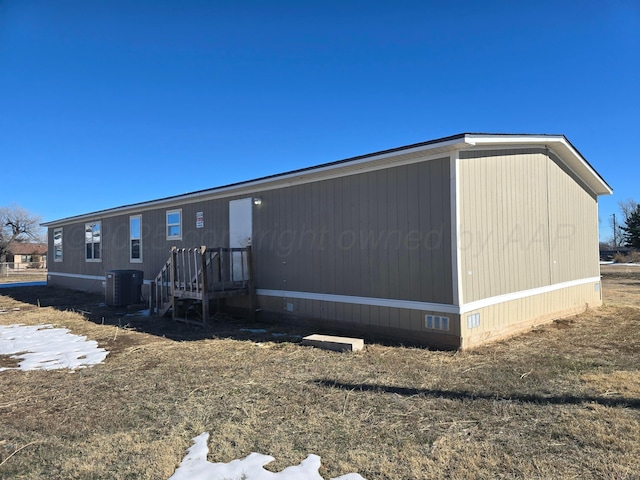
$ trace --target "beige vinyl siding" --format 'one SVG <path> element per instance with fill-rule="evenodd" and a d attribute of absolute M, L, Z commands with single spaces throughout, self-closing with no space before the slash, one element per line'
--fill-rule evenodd
<path fill-rule="evenodd" d="M 582 285 L 573 286 L 537 295 L 530 296 L 489 306 L 461 315 L 462 348 L 466 348 L 489 341 L 493 341 L 528 329 L 533 325 L 548 322 L 558 318 L 582 312 L 587 308 L 593 308 L 602 305 L 600 288 L 596 288 L 596 282 L 590 282 Z M 473 314 L 480 314 L 480 326 L 471 329 L 467 328 L 467 317 Z"/>
<path fill-rule="evenodd" d="M 89 275 L 103 275 L 104 259 L 99 262 L 87 262 L 85 258 L 86 253 L 85 246 L 85 223 L 90 223 L 93 221 L 102 221 L 101 230 L 104 231 L 105 222 L 100 218 L 96 218 L 90 221 L 82 222 L 64 226 L 63 235 L 63 262 L 53 262 L 49 267 L 49 272 L 68 272 L 79 273 Z M 49 229 L 48 239 L 49 243 L 48 249 L 52 252 L 53 244 L 53 229 Z M 104 237 L 101 240 L 101 250 L 103 250 L 104 244 Z"/>
<path fill-rule="evenodd" d="M 554 161 L 549 163 L 549 192 L 551 236 L 551 283 L 557 283 L 577 279 L 599 276 L 598 215 L 597 198 L 583 188 L 561 165 Z"/>
<path fill-rule="evenodd" d="M 459 223 L 460 267 L 464 303 L 570 280 L 597 276 L 597 204 L 591 193 L 586 191 L 541 148 L 514 150 L 470 151 L 460 153 L 459 170 L 459 186 L 460 218 Z"/>
<path fill-rule="evenodd" d="M 354 175 L 261 193 L 262 204 L 254 210 L 254 256 L 256 268 L 256 288 L 263 289 L 419 301 L 450 304 L 452 300 L 449 158 L 445 158 Z M 321 300 L 263 296 L 258 300 L 264 311 L 283 312 L 299 317 L 327 320 L 372 332 L 382 333 L 377 329 L 393 330 L 399 335 L 412 331 L 448 339 L 445 343 L 450 346 L 456 342 L 451 337 L 459 334 L 457 325 L 451 322 L 451 330 L 445 333 L 429 332 L 424 325 L 424 311 Z M 289 304 L 294 311 L 286 311 Z"/>
<path fill-rule="evenodd" d="M 543 154 L 531 152 L 525 153 L 484 151 L 486 152 L 461 152 L 459 164 L 460 240 L 461 278 L 464 303 L 507 293 L 549 284 L 548 262 L 540 261 L 548 257 L 548 231 L 546 187 L 546 159 Z"/>
<path fill-rule="evenodd" d="M 423 311 L 385 307 L 362 307 L 354 305 L 355 309 L 340 310 L 343 314 L 334 316 L 326 313 L 332 308 L 349 307 L 349 305 L 336 302 L 286 298 L 266 297 L 259 297 L 259 303 L 264 312 L 271 312 L 281 319 L 283 315 L 294 323 L 301 320 L 306 324 L 308 318 L 316 322 L 322 330 L 329 331 L 333 328 L 344 328 L 367 335 L 379 335 L 388 338 L 394 338 L 410 344 L 419 344 L 455 348 L 459 347 L 460 330 L 459 315 L 432 311 Z M 373 312 L 384 309 L 390 317 L 398 315 L 398 324 L 381 324 L 377 322 L 368 322 L 364 315 L 360 316 L 350 315 L 354 311 L 359 312 L 361 308 L 365 308 L 369 311 Z M 435 315 L 449 317 L 450 331 L 441 331 L 425 328 L 425 315 Z M 287 304 L 291 304 L 295 309 L 291 312 L 287 312 Z"/>
<path fill-rule="evenodd" d="M 213 246 L 228 246 L 228 199 L 210 201 L 182 205 L 182 240 L 166 240 L 166 208 L 157 208 L 136 213 L 141 215 L 142 255 L 143 263 L 131 263 L 129 255 L 129 214 L 106 217 L 95 217 L 92 221 L 101 221 L 101 240 L 102 258 L 100 262 L 86 262 L 84 248 L 84 226 L 89 220 L 65 225 L 63 239 L 64 256 L 62 262 L 57 262 L 49 271 L 59 273 L 69 273 L 104 277 L 106 271 L 117 269 L 130 269 L 143 270 L 146 281 L 153 279 L 167 260 L 172 246 L 192 248 L 202 245 Z M 204 215 L 205 228 L 196 229 L 196 214 L 201 210 Z M 50 250 L 53 245 L 53 229 L 49 228 Z"/>
<path fill-rule="evenodd" d="M 609 188 L 590 174 L 581 179 L 567 165 L 585 175 L 585 167 L 565 142 L 557 140 L 526 148 L 522 143 L 482 143 L 483 135 L 470 135 L 468 143 L 460 139 L 434 150 L 381 151 L 378 157 L 294 172 L 285 175 L 83 215 L 49 223 L 49 250 L 53 253 L 53 231 L 63 226 L 63 260 L 48 263 L 55 284 L 102 292 L 106 270 L 143 269 L 146 283 L 153 280 L 168 258 L 171 247 L 229 246 L 229 201 L 260 196 L 260 205 L 252 204 L 252 246 L 258 303 L 264 312 L 320 321 L 322 325 L 335 325 L 432 344 L 469 346 L 601 301 L 592 281 L 599 276 L 598 253 L 597 197 L 585 181 L 602 194 Z M 101 261 L 85 261 L 85 223 L 101 221 Z M 141 215 L 142 263 L 129 262 L 129 216 Z M 181 240 L 166 240 L 166 211 L 181 209 Z M 426 314 L 449 317 L 449 332 L 440 332 L 425 328 Z M 437 309 L 458 312 L 473 308 L 481 315 L 481 325 L 467 331 L 466 315 L 439 313 Z M 245 296 L 226 300 L 228 306 L 248 306 Z M 196 229 L 196 212 L 203 212 L 204 228 Z M 566 164 L 544 145 L 555 146 Z M 546 287 L 571 282 L 554 291 Z M 527 295 L 496 297 L 522 291 Z M 592 279 L 589 283 L 578 285 L 580 279 Z M 424 302 L 420 306 L 400 301 Z M 462 310 L 448 308 L 455 302 Z M 452 258 L 452 243 L 458 248 Z"/>
<path fill-rule="evenodd" d="M 244 195 L 172 206 L 182 210 L 182 239 L 166 241 L 166 208 L 156 208 L 132 213 L 141 214 L 143 262 L 132 264 L 129 257 L 129 218 L 132 212 L 96 219 L 102 221 L 102 262 L 84 262 L 84 225 L 86 221 L 65 225 L 65 260 L 56 266 L 56 271 L 104 278 L 106 271 L 116 269 L 143 269 L 145 281 L 153 280 L 167 259 L 172 246 L 191 248 L 206 245 L 212 247 L 228 245 L 229 201 L 253 195 L 262 199 L 261 205 L 253 205 L 253 236 L 252 240 L 256 288 L 265 289 L 418 301 L 447 304 L 452 303 L 451 236 L 449 157 Z M 331 319 L 376 327 L 424 330 L 424 312 L 357 304 L 298 299 L 294 301 L 296 314 L 319 319 Z M 204 214 L 204 228 L 196 229 L 196 211 Z M 278 300 L 278 312 L 286 307 L 286 302 Z M 273 303 L 262 299 L 265 306 Z"/>
<path fill-rule="evenodd" d="M 354 175 L 262 193 L 262 204 L 254 210 L 254 248 L 258 288 L 444 303 L 452 303 L 450 222 L 449 158 L 434 160 Z M 347 317 L 377 325 L 399 325 L 401 321 L 397 312 L 384 308 L 342 304 L 323 306 L 313 299 L 304 311 L 332 316 Z"/>

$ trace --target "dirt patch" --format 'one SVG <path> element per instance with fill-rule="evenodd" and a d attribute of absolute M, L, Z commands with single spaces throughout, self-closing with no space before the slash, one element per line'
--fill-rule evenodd
<path fill-rule="evenodd" d="M 11 357 L 13 356 L 5 355 L 1 355 L 0 353 L 0 368 L 17 368 L 19 365 L 19 359 L 13 358 Z"/>

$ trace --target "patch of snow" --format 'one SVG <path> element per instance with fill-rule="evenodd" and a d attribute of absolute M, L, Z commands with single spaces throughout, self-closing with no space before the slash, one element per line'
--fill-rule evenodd
<path fill-rule="evenodd" d="M 248 332 L 253 333 L 267 333 L 267 331 L 266 329 L 258 328 L 253 329 L 249 328 L 241 328 L 240 331 Z"/>
<path fill-rule="evenodd" d="M 207 455 L 209 451 L 207 443 L 210 434 L 206 432 L 193 439 L 194 445 L 189 448 L 187 454 L 169 480 L 324 480 L 319 474 L 319 469 L 321 464 L 319 456 L 311 454 L 297 466 L 290 466 L 281 471 L 276 473 L 265 470 L 263 466 L 273 461 L 273 457 L 257 453 L 252 453 L 243 459 L 237 459 L 227 463 L 212 463 L 207 461 Z M 350 473 L 330 480 L 366 480 L 357 473 Z"/>
<path fill-rule="evenodd" d="M 150 314 L 150 310 L 149 309 L 146 309 L 135 312 L 126 314 L 125 316 L 127 317 L 136 316 L 147 316 L 147 318 Z"/>
<path fill-rule="evenodd" d="M 108 353 L 105 349 L 99 348 L 97 342 L 88 339 L 84 336 L 71 334 L 68 329 L 56 328 L 48 324 L 44 325 L 28 326 L 19 324 L 5 326 L 0 324 L 0 354 L 9 355 L 16 359 L 22 359 L 17 368 L 0 368 L 0 371 L 11 369 L 27 370 L 76 369 L 86 367 L 103 362 Z"/>
<path fill-rule="evenodd" d="M 600 265 L 606 265 L 625 266 L 640 266 L 640 263 L 620 263 L 613 261 L 600 261 Z"/>
<path fill-rule="evenodd" d="M 0 367 L 0 371 L 12 369 L 25 370 L 78 369 L 102 363 L 108 354 L 106 350 L 98 347 L 97 342 L 88 340 L 83 336 L 72 334 L 66 328 L 55 328 L 49 324 L 30 326 L 19 324 L 7 325 L 0 325 L 0 354 L 21 360 L 16 368 Z M 212 463 L 207 461 L 209 433 L 204 433 L 193 439 L 194 444 L 169 480 L 323 480 L 319 473 L 321 463 L 319 456 L 311 454 L 297 466 L 290 466 L 277 473 L 266 470 L 262 467 L 275 460 L 270 456 L 258 453 L 252 453 L 243 459 L 234 460 L 228 463 Z M 365 480 L 358 473 L 351 473 L 330 480 Z"/>

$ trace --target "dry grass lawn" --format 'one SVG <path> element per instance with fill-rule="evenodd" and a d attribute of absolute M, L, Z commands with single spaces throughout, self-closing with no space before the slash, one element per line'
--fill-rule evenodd
<path fill-rule="evenodd" d="M 197 434 L 210 431 L 210 461 L 229 461 L 256 451 L 274 456 L 273 471 L 298 463 L 311 452 L 322 456 L 324 479 L 355 471 L 368 479 L 567 478 L 636 479 L 640 470 L 640 267 L 604 267 L 603 272 L 605 306 L 467 353 L 446 352 L 371 343 L 360 353 L 338 353 L 300 346 L 300 335 L 307 333 L 273 325 L 252 324 L 222 319 L 205 329 L 151 319 L 124 316 L 126 312 L 101 307 L 99 297 L 40 287 L 0 291 L 0 324 L 56 324 L 93 339 L 110 352 L 104 364 L 71 373 L 64 371 L 0 371 L 0 479 L 168 479 Z M 246 327 L 267 328 L 267 333 L 240 330 Z M 10 365 L 13 360 L 0 357 L 0 364 Z"/>
<path fill-rule="evenodd" d="M 0 284 L 14 283 L 23 282 L 38 282 L 47 280 L 47 272 L 42 270 L 35 269 L 33 270 L 29 270 L 18 273 L 11 273 L 7 275 L 6 273 L 0 271 Z"/>

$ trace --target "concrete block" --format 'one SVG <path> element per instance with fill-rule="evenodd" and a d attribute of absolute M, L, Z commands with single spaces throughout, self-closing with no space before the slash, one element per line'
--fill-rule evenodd
<path fill-rule="evenodd" d="M 364 340 L 362 339 L 334 336 L 317 334 L 313 334 L 303 338 L 302 344 L 336 351 L 359 351 L 363 349 L 364 345 Z"/>

